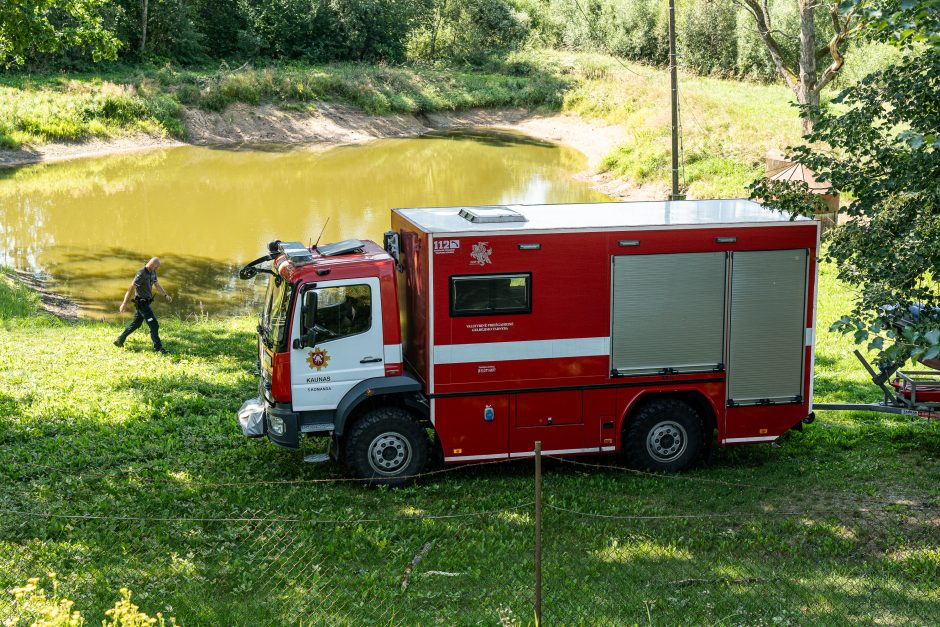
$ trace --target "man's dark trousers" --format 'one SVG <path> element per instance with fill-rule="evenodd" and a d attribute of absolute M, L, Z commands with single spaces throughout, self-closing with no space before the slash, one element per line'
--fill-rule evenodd
<path fill-rule="evenodd" d="M 136 313 L 134 318 L 121 334 L 118 339 L 119 343 L 123 343 L 129 335 L 139 328 L 146 321 L 150 330 L 150 335 L 153 342 L 154 350 L 159 350 L 163 347 L 158 333 L 159 324 L 150 305 L 151 301 L 147 300 L 135 299 Z"/>

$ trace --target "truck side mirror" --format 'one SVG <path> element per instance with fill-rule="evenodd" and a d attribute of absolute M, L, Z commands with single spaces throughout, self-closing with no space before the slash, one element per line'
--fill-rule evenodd
<path fill-rule="evenodd" d="M 302 304 L 301 319 L 301 340 L 303 347 L 311 347 L 315 345 L 316 341 L 316 332 L 315 328 L 316 312 L 318 304 L 318 295 L 315 290 L 311 289 L 304 293 Z"/>

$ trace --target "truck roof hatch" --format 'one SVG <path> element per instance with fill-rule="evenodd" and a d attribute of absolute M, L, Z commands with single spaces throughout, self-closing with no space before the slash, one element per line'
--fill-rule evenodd
<path fill-rule="evenodd" d="M 522 214 L 507 207 L 503 206 L 488 206 L 484 207 L 465 207 L 460 209 L 459 216 L 473 223 L 495 223 L 518 222 L 526 222 L 527 220 Z"/>
<path fill-rule="evenodd" d="M 361 240 L 355 239 L 351 239 L 316 247 L 317 252 L 322 256 L 327 257 L 341 255 L 359 251 L 366 245 Z"/>
<path fill-rule="evenodd" d="M 314 259 L 312 253 L 300 242 L 279 242 L 278 247 L 279 251 L 286 256 L 294 266 L 301 266 L 311 263 Z"/>

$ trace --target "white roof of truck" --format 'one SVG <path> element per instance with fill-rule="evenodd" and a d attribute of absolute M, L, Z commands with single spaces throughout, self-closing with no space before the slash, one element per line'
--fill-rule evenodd
<path fill-rule="evenodd" d="M 791 223 L 789 214 L 769 209 L 753 201 L 740 199 L 721 200 L 647 201 L 530 205 L 509 204 L 480 207 L 463 206 L 430 208 L 407 208 L 394 210 L 424 231 L 434 233 L 494 232 L 625 229 L 690 225 L 758 225 L 768 223 Z M 810 221 L 809 217 L 797 217 L 796 221 Z"/>

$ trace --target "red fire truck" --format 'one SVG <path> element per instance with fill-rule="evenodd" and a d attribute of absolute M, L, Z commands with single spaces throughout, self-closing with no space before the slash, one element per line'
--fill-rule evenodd
<path fill-rule="evenodd" d="M 538 440 L 547 455 L 621 453 L 639 469 L 677 471 L 689 468 L 716 439 L 719 445 L 768 442 L 812 419 L 812 380 L 818 222 L 779 214 L 746 199 L 395 209 L 382 247 L 370 241 L 353 240 L 308 248 L 299 243 L 272 242 L 269 253 L 242 269 L 242 278 L 270 273 L 259 330 L 260 396 L 245 403 L 238 416 L 244 433 L 296 450 L 310 436 L 330 436 L 330 456 L 345 461 L 353 475 L 395 485 L 421 472 L 435 454 L 447 464 L 530 457 Z"/>

